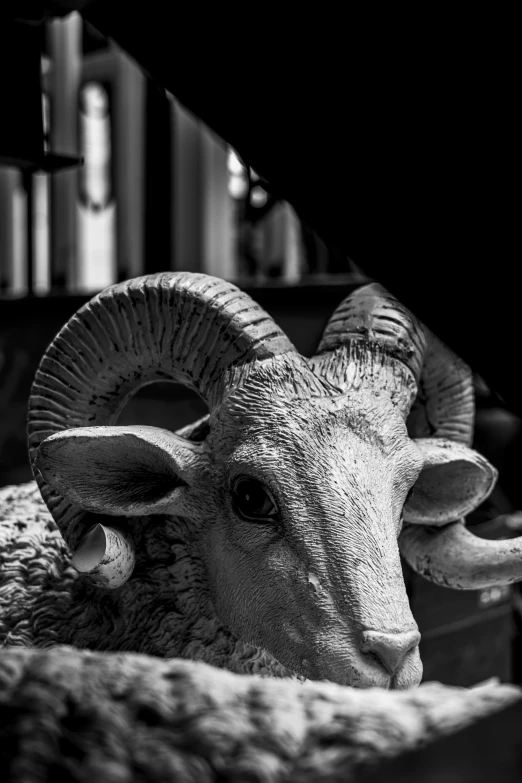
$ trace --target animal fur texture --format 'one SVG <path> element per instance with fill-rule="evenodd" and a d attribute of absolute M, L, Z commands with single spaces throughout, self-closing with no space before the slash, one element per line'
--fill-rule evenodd
<path fill-rule="evenodd" d="M 485 686 L 470 690 L 447 687 L 434 683 L 398 693 L 375 688 L 364 691 L 324 682 L 308 683 L 231 674 L 200 663 L 129 654 L 104 654 L 59 647 L 46 651 L 15 649 L 0 653 L 0 780 L 12 783 L 36 783 L 41 780 L 116 783 L 135 781 L 157 783 L 277 783 L 281 781 L 308 783 L 356 781 L 361 771 L 451 733 L 519 698 L 518 690 L 509 686 Z"/>
<path fill-rule="evenodd" d="M 130 651 L 168 658 L 179 657 L 202 661 L 237 672 L 292 676 L 292 672 L 281 665 L 264 650 L 238 640 L 219 620 L 212 608 L 202 562 L 190 546 L 191 530 L 180 520 L 171 521 L 166 517 L 136 519 L 136 527 L 140 548 L 136 577 L 116 592 L 103 589 L 82 578 L 70 564 L 71 554 L 42 500 L 36 483 L 31 483 L 0 489 L 0 648 L 27 647 L 49 648 L 59 644 L 104 651 Z"/>

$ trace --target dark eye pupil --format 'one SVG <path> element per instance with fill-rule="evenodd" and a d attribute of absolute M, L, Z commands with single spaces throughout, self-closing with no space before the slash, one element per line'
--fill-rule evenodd
<path fill-rule="evenodd" d="M 248 518 L 264 518 L 274 516 L 276 511 L 273 501 L 265 489 L 259 482 L 248 479 L 240 479 L 235 486 L 234 491 L 236 507 L 240 513 Z"/>

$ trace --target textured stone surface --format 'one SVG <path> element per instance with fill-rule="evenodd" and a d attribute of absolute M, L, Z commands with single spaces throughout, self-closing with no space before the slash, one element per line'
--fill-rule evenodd
<path fill-rule="evenodd" d="M 164 661 L 145 656 L 81 652 L 67 647 L 47 651 L 13 650 L 0 652 L 0 778 L 10 783 L 65 779 L 72 781 L 102 780 L 106 783 L 133 781 L 200 783 L 224 781 L 275 783 L 279 781 L 309 783 L 357 780 L 358 771 L 453 732 L 521 698 L 517 689 L 509 686 L 487 686 L 467 691 L 434 683 L 401 693 L 373 689 L 362 691 L 326 683 L 304 683 L 238 676 L 196 662 Z"/>

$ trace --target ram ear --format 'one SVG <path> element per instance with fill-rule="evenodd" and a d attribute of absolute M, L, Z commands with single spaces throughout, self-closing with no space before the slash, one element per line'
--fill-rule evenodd
<path fill-rule="evenodd" d="M 51 435 L 40 444 L 35 460 L 35 466 L 47 483 L 61 495 L 87 511 L 118 516 L 128 516 L 178 511 L 181 488 L 193 483 L 197 471 L 200 446 L 189 442 L 168 431 L 153 427 L 100 427 L 70 429 Z"/>
<path fill-rule="evenodd" d="M 414 441 L 424 456 L 424 466 L 404 507 L 404 521 L 412 524 L 442 525 L 455 521 L 467 515 L 483 502 L 494 488 L 498 475 L 497 471 L 484 457 L 474 450 L 456 442 L 440 438 L 422 438 Z"/>

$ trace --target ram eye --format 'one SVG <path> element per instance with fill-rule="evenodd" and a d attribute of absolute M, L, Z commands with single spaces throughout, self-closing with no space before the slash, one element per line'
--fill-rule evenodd
<path fill-rule="evenodd" d="M 234 504 L 237 512 L 245 519 L 257 521 L 274 519 L 277 515 L 277 507 L 269 491 L 257 480 L 246 477 L 239 477 L 234 483 L 232 490 Z"/>

